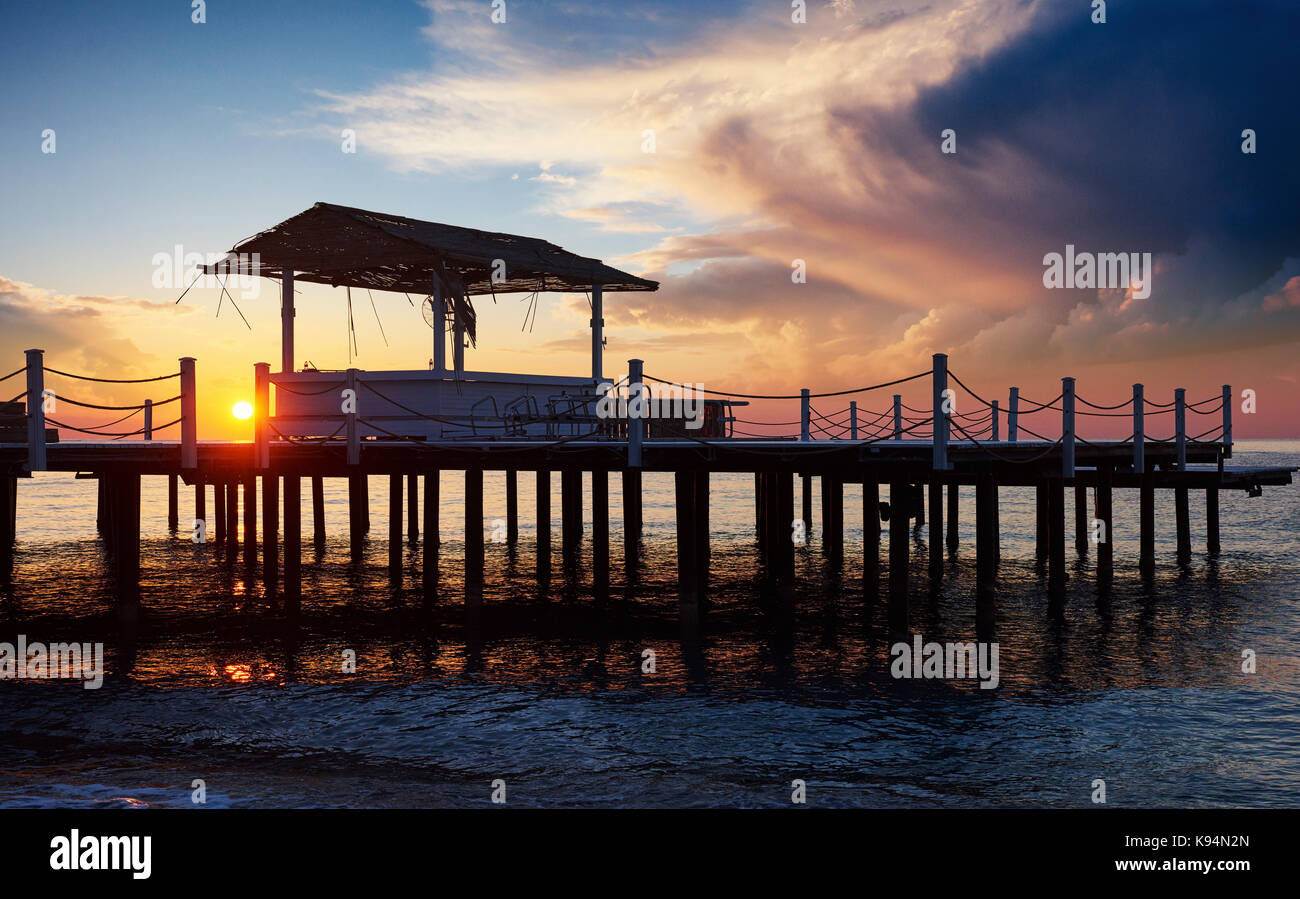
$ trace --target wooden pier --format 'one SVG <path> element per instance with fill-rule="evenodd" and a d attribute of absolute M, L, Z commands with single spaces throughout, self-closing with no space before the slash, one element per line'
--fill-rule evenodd
<path fill-rule="evenodd" d="M 965 385 L 940 353 L 926 369 L 889 382 L 821 393 L 808 388 L 780 396 L 708 390 L 649 375 L 635 358 L 618 380 L 603 376 L 603 290 L 654 290 L 657 285 L 540 242 L 321 204 L 232 250 L 237 272 L 279 278 L 283 316 L 281 371 L 252 366 L 253 414 L 248 442 L 199 441 L 194 358 L 181 358 L 177 372 L 114 383 L 175 395 L 116 407 L 76 400 L 76 382 L 105 380 L 46 366 L 42 350 L 28 350 L 24 364 L 0 382 L 25 376 L 26 388 L 8 404 L 12 421 L 0 449 L 0 579 L 12 577 L 17 479 L 47 470 L 98 481 L 98 520 L 125 616 L 140 612 L 140 478 L 168 478 L 168 525 L 207 545 L 228 564 L 239 557 L 291 620 L 313 601 L 303 593 L 302 481 L 310 480 L 312 541 L 320 549 L 325 541 L 324 478 L 347 481 L 351 558 L 360 562 L 370 530 L 368 483 L 387 483 L 390 578 L 402 584 L 404 541 L 421 544 L 419 588 L 425 608 L 456 600 L 476 615 L 484 601 L 484 471 L 506 473 L 505 542 L 519 542 L 518 489 L 536 489 L 537 528 L 533 549 L 539 596 L 552 580 L 551 485 L 557 471 L 561 488 L 561 558 L 567 567 L 588 552 L 596 596 L 611 594 L 609 491 L 611 474 L 618 474 L 624 513 L 622 582 L 632 594 L 641 555 L 643 472 L 672 472 L 675 486 L 678 603 L 683 631 L 696 634 L 706 619 L 711 549 L 710 481 L 713 473 L 743 473 L 754 480 L 754 534 L 765 575 L 788 585 L 796 576 L 796 551 L 816 530 L 828 565 L 844 562 L 844 484 L 863 485 L 863 601 L 887 603 L 890 628 L 908 630 L 912 525 L 927 527 L 928 579 L 945 577 L 944 555 L 958 552 L 959 495 L 973 490 L 976 514 L 974 620 L 982 630 L 994 623 L 1001 538 L 999 490 L 1025 487 L 1036 494 L 1036 548 L 1053 604 L 1062 598 L 1068 581 L 1066 491 L 1074 491 L 1074 554 L 1096 553 L 1097 590 L 1107 591 L 1114 573 L 1113 490 L 1138 491 L 1139 541 L 1121 552 L 1135 553 L 1144 577 L 1155 571 L 1155 492 L 1174 491 L 1177 561 L 1192 554 L 1189 491 L 1204 491 L 1206 552 L 1220 552 L 1219 492 L 1291 484 L 1293 469 L 1232 467 L 1232 390 L 1190 403 L 1180 388 L 1166 402 L 1149 399 L 1140 383 L 1124 401 L 1099 404 L 1084 399 L 1069 376 L 1051 402 L 1031 402 L 1014 387 L 990 400 Z M 434 333 L 433 364 L 427 371 L 293 370 L 294 279 L 341 286 L 430 292 L 424 307 Z M 592 304 L 592 377 L 536 376 L 465 371 L 464 352 L 475 336 L 471 296 L 501 290 L 587 290 Z M 443 558 L 438 543 L 440 475 L 450 472 L 464 479 L 464 559 Z M 72 426 L 48 411 L 52 402 L 124 416 L 95 427 Z M 1084 439 L 1075 423 L 1094 417 L 1132 422 L 1124 440 Z M 771 433 L 785 423 L 737 417 L 751 402 L 779 403 L 798 431 Z M 448 597 L 440 566 L 463 565 L 461 595 Z M 193 490 L 193 519 L 180 515 L 182 483 Z M 591 533 L 585 533 L 583 483 L 590 478 Z M 926 399 L 909 406 L 895 389 L 918 390 Z M 1147 422 L 1159 418 L 1168 437 L 1152 438 Z M 502 262 L 512 274 L 504 287 L 492 275 Z M 155 425 L 154 413 L 176 408 L 174 420 Z M 812 521 L 814 491 L 820 491 L 821 520 Z M 452 337 L 454 366 L 445 366 L 448 336 Z M 880 558 L 887 523 L 888 559 Z M 817 407 L 847 403 L 829 414 Z M 1203 431 L 1187 423 L 1209 419 Z"/>
<path fill-rule="evenodd" d="M 1179 430 L 1172 440 L 1084 441 L 1067 429 L 1057 440 L 983 440 L 967 432 L 960 418 L 939 412 L 940 436 L 908 437 L 892 424 L 873 436 L 777 439 L 734 437 L 646 439 L 622 421 L 630 436 L 537 437 L 439 441 L 358 437 L 311 440 L 269 439 L 272 419 L 259 404 L 254 441 L 200 442 L 185 409 L 193 409 L 193 359 L 182 363 L 181 440 L 49 441 L 42 420 L 34 443 L 0 443 L 0 527 L 0 576 L 11 577 L 17 479 L 37 470 L 66 472 L 98 480 L 101 529 L 124 614 L 135 615 L 140 599 L 140 478 L 156 476 L 193 488 L 193 519 L 219 559 L 241 561 L 292 618 L 302 609 L 303 532 L 300 514 L 303 480 L 310 481 L 313 541 L 324 541 L 323 478 L 341 479 L 349 485 L 351 547 L 358 559 L 369 536 L 369 483 L 387 483 L 389 572 L 401 584 L 403 543 L 421 541 L 424 606 L 460 600 L 471 610 L 481 605 L 484 591 L 484 471 L 508 474 L 506 542 L 518 544 L 518 473 L 535 473 L 538 518 L 533 549 L 539 593 L 545 593 L 551 574 L 550 488 L 556 471 L 562 485 L 561 548 L 566 565 L 586 553 L 598 597 L 611 591 L 609 479 L 617 473 L 624 501 L 625 585 L 635 584 L 640 532 L 641 476 L 646 471 L 673 472 L 676 484 L 679 609 L 684 629 L 698 631 L 707 608 L 711 474 L 747 473 L 755 483 L 755 538 L 767 577 L 788 583 L 794 576 L 799 524 L 805 536 L 816 531 L 829 564 L 841 565 L 844 557 L 844 484 L 863 484 L 864 601 L 886 601 L 891 628 L 907 630 L 912 527 L 926 521 L 930 580 L 944 578 L 943 553 L 957 550 L 958 496 L 971 489 L 976 499 L 976 591 L 972 612 L 983 627 L 991 626 L 995 606 L 1000 534 L 998 491 L 1026 487 L 1037 495 L 1037 556 L 1046 570 L 1049 597 L 1060 597 L 1067 582 L 1065 492 L 1074 491 L 1074 553 L 1096 553 L 1098 590 L 1109 588 L 1116 550 L 1110 537 L 1113 490 L 1138 491 L 1140 536 L 1135 551 L 1145 576 L 1156 568 L 1154 492 L 1174 491 L 1178 561 L 1192 552 L 1187 493 L 1202 490 L 1206 496 L 1205 548 L 1210 555 L 1220 552 L 1219 491 L 1258 493 L 1266 486 L 1290 484 L 1292 469 L 1229 468 L 1231 417 L 1223 414 L 1214 441 L 1185 439 Z M 459 562 L 439 557 L 439 475 L 452 472 L 464 478 L 464 556 Z M 462 595 L 446 597 L 439 565 L 462 566 Z M 189 519 L 180 519 L 169 488 L 169 524 L 188 531 Z M 812 490 L 820 491 L 821 521 L 810 522 Z M 887 559 L 881 560 L 882 513 L 888 517 Z M 947 361 L 937 356 L 931 378 L 941 378 Z M 589 503 L 592 532 L 584 534 L 583 507 Z M 418 478 L 424 477 L 423 518 L 419 512 Z M 888 485 L 890 502 L 881 509 L 881 485 Z M 593 485 L 584 498 L 583 478 Z"/>

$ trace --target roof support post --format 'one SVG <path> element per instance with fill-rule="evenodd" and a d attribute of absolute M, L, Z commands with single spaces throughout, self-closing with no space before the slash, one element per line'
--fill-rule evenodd
<path fill-rule="evenodd" d="M 433 315 L 433 365 L 435 374 L 444 375 L 446 371 L 446 343 L 445 308 L 440 279 L 436 273 L 432 277 Z"/>
<path fill-rule="evenodd" d="M 296 313 L 294 303 L 294 272 L 290 270 L 283 270 L 281 279 L 282 297 L 282 373 L 291 373 L 294 369 L 294 320 Z"/>
<path fill-rule="evenodd" d="M 592 376 L 594 380 L 599 381 L 603 378 L 603 346 L 604 342 L 603 331 L 604 322 L 603 317 L 603 286 L 599 284 L 593 284 L 591 294 L 591 305 L 592 317 L 590 322 L 592 334 Z"/>
<path fill-rule="evenodd" d="M 466 327 L 463 318 L 463 308 L 458 302 L 456 312 L 453 317 L 453 337 L 454 341 L 453 352 L 453 364 L 456 380 L 463 379 L 464 367 Z"/>

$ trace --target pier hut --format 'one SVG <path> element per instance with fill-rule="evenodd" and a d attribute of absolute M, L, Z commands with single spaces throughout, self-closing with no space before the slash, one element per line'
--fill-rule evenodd
<path fill-rule="evenodd" d="M 575 433 L 589 418 L 589 406 L 604 375 L 603 299 L 606 292 L 655 291 L 659 285 L 565 250 L 542 239 L 471 229 L 319 202 L 307 210 L 233 247 L 226 259 L 206 268 L 207 272 L 276 279 L 280 285 L 282 334 L 279 372 L 269 372 L 269 382 L 275 389 L 275 408 L 269 425 L 280 438 L 319 437 L 333 433 L 341 421 L 339 390 L 349 388 L 365 410 L 356 426 L 360 439 L 400 436 L 433 440 L 471 436 L 552 436 Z M 431 357 L 427 370 L 356 371 L 352 374 L 296 367 L 294 328 L 297 313 L 294 286 L 298 281 L 324 284 L 335 288 L 402 292 L 422 298 L 421 312 L 431 331 Z M 479 339 L 473 298 L 510 293 L 555 293 L 588 293 L 591 305 L 591 374 L 523 374 L 466 369 L 466 354 Z"/>

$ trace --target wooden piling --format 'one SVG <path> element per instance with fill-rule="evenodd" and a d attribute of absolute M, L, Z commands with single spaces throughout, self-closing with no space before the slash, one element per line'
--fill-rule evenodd
<path fill-rule="evenodd" d="M 243 496 L 243 545 L 245 566 L 251 571 L 256 568 L 258 559 L 258 547 L 256 515 L 257 517 L 256 480 L 255 476 L 250 474 L 245 477 L 241 484 Z"/>
<path fill-rule="evenodd" d="M 140 474 L 114 474 L 113 481 L 116 500 L 114 514 L 114 524 L 117 530 L 115 541 L 115 560 L 117 568 L 117 584 L 119 608 L 128 617 L 134 617 L 138 610 L 140 589 Z"/>
<path fill-rule="evenodd" d="M 862 513 L 863 517 L 863 549 L 864 597 L 868 600 L 877 600 L 879 595 L 880 551 L 880 538 L 879 485 L 873 478 L 865 478 L 863 485 Z"/>
<path fill-rule="evenodd" d="M 1154 502 L 1154 484 L 1152 475 L 1148 473 L 1143 475 L 1139 490 L 1140 494 L 1140 556 L 1139 563 L 1140 573 L 1148 575 L 1154 572 L 1155 561 L 1154 548 L 1155 523 Z"/>
<path fill-rule="evenodd" d="M 979 477 L 976 486 L 976 611 L 977 629 L 990 630 L 995 614 L 997 559 L 997 537 L 996 519 L 998 512 L 996 500 L 996 484 L 992 476 Z"/>
<path fill-rule="evenodd" d="M 302 543 L 301 536 L 301 478 L 295 474 L 285 474 L 283 487 L 284 513 L 284 610 L 287 617 L 296 618 L 300 612 Z"/>
<path fill-rule="evenodd" d="M 710 507 L 711 485 L 710 473 L 706 470 L 696 470 L 693 478 L 696 503 L 696 533 L 697 545 L 696 558 L 699 571 L 699 582 L 701 591 L 705 591 L 708 581 L 708 571 L 711 558 L 710 529 Z M 780 515 L 787 523 L 786 545 L 790 543 L 788 531 L 789 524 L 793 519 L 793 511 L 791 507 L 787 515 L 785 510 L 781 509 Z M 792 494 L 788 504 L 792 503 Z"/>
<path fill-rule="evenodd" d="M 824 553 L 834 565 L 842 562 L 843 554 L 843 483 L 837 476 L 823 474 L 822 479 L 822 544 Z"/>
<path fill-rule="evenodd" d="M 1077 556 L 1088 556 L 1089 546 L 1089 524 L 1087 487 L 1081 484 L 1075 484 L 1074 489 L 1075 546 Z"/>
<path fill-rule="evenodd" d="M 440 498 L 440 469 L 429 469 L 424 472 L 424 500 L 423 523 L 422 564 L 422 603 L 428 609 L 436 602 L 439 580 L 439 555 L 440 533 L 439 508 Z"/>
<path fill-rule="evenodd" d="M 625 572 L 629 583 L 633 580 L 636 572 L 643 526 L 642 499 L 642 478 L 640 470 L 628 469 L 622 473 L 624 556 Z"/>
<path fill-rule="evenodd" d="M 679 617 L 684 631 L 693 634 L 698 629 L 700 616 L 699 566 L 697 556 L 698 541 L 696 513 L 696 490 L 693 472 L 679 471 L 674 473 L 675 487 L 676 531 L 678 574 Z"/>
<path fill-rule="evenodd" d="M 1206 530 L 1207 552 L 1211 555 L 1218 555 L 1220 551 L 1220 541 L 1219 492 L 1217 487 L 1206 488 Z"/>
<path fill-rule="evenodd" d="M 804 473 L 801 477 L 801 500 L 802 506 L 801 515 L 804 525 L 805 539 L 810 541 L 813 533 L 812 522 L 812 476 Z"/>
<path fill-rule="evenodd" d="M 1189 561 L 1191 557 L 1190 521 L 1189 512 L 1189 493 L 1187 487 L 1174 487 L 1176 530 L 1177 537 L 1176 548 L 1177 559 L 1181 564 Z"/>
<path fill-rule="evenodd" d="M 14 487 L 17 479 L 7 474 L 0 478 L 0 581 L 7 585 L 12 581 L 14 554 L 14 544 L 16 537 L 16 530 L 13 525 L 16 493 Z M 102 475 L 99 482 L 102 489 L 103 481 Z"/>
<path fill-rule="evenodd" d="M 1112 579 L 1113 573 L 1112 504 L 1112 490 L 1113 470 L 1108 466 L 1098 468 L 1098 481 L 1095 493 L 1095 517 L 1101 524 L 1098 534 L 1099 541 L 1096 545 L 1097 567 L 1097 577 L 1099 584 L 1108 587 Z"/>
<path fill-rule="evenodd" d="M 547 470 L 536 470 L 536 559 L 537 577 L 540 587 L 549 583 L 551 572 L 552 541 L 551 536 L 551 472 Z"/>
<path fill-rule="evenodd" d="M 389 474 L 389 526 L 388 571 L 391 578 L 400 577 L 402 565 L 403 476 L 399 474 Z"/>
<path fill-rule="evenodd" d="M 609 475 L 607 471 L 595 470 L 592 473 L 592 506 L 593 510 L 592 547 L 592 568 L 593 590 L 595 596 L 602 598 L 608 595 L 610 578 L 609 565 Z M 509 472 L 509 477 L 513 482 L 513 472 Z"/>
<path fill-rule="evenodd" d="M 564 559 L 569 560 L 576 558 L 577 550 L 582 538 L 583 529 L 582 510 L 582 470 L 565 468 L 561 473 L 561 496 L 562 552 Z"/>
<path fill-rule="evenodd" d="M 465 600 L 468 608 L 477 608 L 482 602 L 485 571 L 484 554 L 483 503 L 483 469 L 465 469 Z"/>
<path fill-rule="evenodd" d="M 407 533 L 408 541 L 414 545 L 419 543 L 419 528 L 420 524 L 419 513 L 419 493 L 418 475 L 410 472 L 407 476 Z"/>
<path fill-rule="evenodd" d="M 927 544 L 930 577 L 933 582 L 942 580 L 943 565 L 943 484 L 937 480 L 931 480 L 928 492 L 929 514 L 929 534 Z"/>
<path fill-rule="evenodd" d="M 368 509 L 369 503 L 367 479 L 365 475 L 358 472 L 352 472 L 348 476 L 349 520 L 350 554 L 353 563 L 358 563 L 362 560 L 364 552 L 364 540 L 368 525 Z"/>
<path fill-rule="evenodd" d="M 270 595 L 278 590 L 279 568 L 279 476 L 268 472 L 262 475 L 263 563 L 263 578 L 265 589 Z"/>
<path fill-rule="evenodd" d="M 226 521 L 227 543 L 227 560 L 234 560 L 239 542 L 239 519 L 238 482 L 232 479 L 225 484 L 226 495 Z"/>
<path fill-rule="evenodd" d="M 1049 519 L 1049 506 L 1050 500 L 1048 488 L 1046 481 L 1040 480 L 1035 484 L 1036 506 L 1036 560 L 1038 565 L 1042 566 L 1046 563 L 1049 553 L 1050 534 Z"/>
<path fill-rule="evenodd" d="M 179 528 L 179 517 L 178 476 L 170 473 L 167 477 L 168 491 L 168 530 L 174 534 Z"/>
<path fill-rule="evenodd" d="M 101 536 L 105 533 L 107 518 L 107 496 L 106 481 L 102 474 L 97 477 L 96 484 L 97 495 L 96 516 L 96 527 Z"/>
<path fill-rule="evenodd" d="M 326 539 L 326 532 L 322 476 L 311 476 L 313 524 L 313 541 L 318 552 L 323 550 Z"/>
<path fill-rule="evenodd" d="M 226 513 L 226 493 L 224 483 L 216 480 L 213 484 L 214 499 L 215 529 L 214 542 L 219 546 L 224 548 L 226 537 L 227 518 Z"/>
<path fill-rule="evenodd" d="M 207 523 L 206 500 L 206 485 L 201 481 L 194 485 L 194 519 L 200 521 L 204 522 L 205 536 L 205 542 L 208 542 L 213 538 L 206 536 Z M 100 482 L 102 490 L 102 477 Z"/>
<path fill-rule="evenodd" d="M 947 487 L 947 525 L 946 542 L 949 555 L 955 556 L 959 547 L 959 486 L 955 483 L 949 483 Z"/>
<path fill-rule="evenodd" d="M 778 576 L 787 581 L 793 581 L 795 563 L 794 554 L 793 526 L 795 521 L 794 514 L 794 477 L 792 472 L 781 471 L 775 474 L 774 485 L 778 518 L 785 523 L 784 532 L 778 546 L 774 546 L 775 570 Z M 705 494 L 700 506 L 703 517 L 704 540 L 702 546 L 701 585 L 707 587 L 709 554 L 708 531 L 709 510 L 708 505 L 707 485 L 708 473 L 704 471 L 697 476 L 705 480 L 706 487 Z"/>
<path fill-rule="evenodd" d="M 1066 580 L 1065 557 L 1065 524 L 1064 479 L 1059 477 L 1053 477 L 1048 482 L 1049 508 L 1048 506 L 1050 543 L 1049 554 L 1049 592 L 1058 597 L 1064 594 Z"/>
<path fill-rule="evenodd" d="M 909 557 L 909 520 L 906 510 L 906 500 L 911 485 L 903 482 L 890 482 L 890 493 L 889 584 L 888 619 L 890 631 L 895 634 L 905 633 L 908 627 Z"/>
<path fill-rule="evenodd" d="M 516 545 L 518 540 L 518 499 L 517 472 L 513 469 L 505 471 L 506 503 L 506 543 L 511 546 Z"/>

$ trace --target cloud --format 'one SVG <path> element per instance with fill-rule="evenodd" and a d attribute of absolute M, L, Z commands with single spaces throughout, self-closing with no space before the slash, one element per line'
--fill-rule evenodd
<path fill-rule="evenodd" d="M 1112 5 L 1107 25 L 1093 25 L 1086 5 L 1009 0 L 893 3 L 888 11 L 853 3 L 811 4 L 807 26 L 793 25 L 781 4 L 732 5 L 686 29 L 667 21 L 661 4 L 620 5 L 644 33 L 620 32 L 592 57 L 557 51 L 575 34 L 591 45 L 607 20 L 584 3 L 493 30 L 478 4 L 438 2 L 429 36 L 443 48 L 487 61 L 480 68 L 452 64 L 359 92 L 326 95 L 321 115 L 361 124 L 369 146 L 401 170 L 427 172 L 547 164 L 549 212 L 625 232 L 672 220 L 673 232 L 623 260 L 663 283 L 660 292 L 607 304 L 607 320 L 657 336 L 723 329 L 745 340 L 725 364 L 749 382 L 768 376 L 780 385 L 879 379 L 912 370 L 937 351 L 994 374 L 1024 365 L 1105 364 L 1257 348 L 1300 341 L 1300 312 L 1293 280 L 1300 262 L 1300 178 L 1289 151 L 1300 143 L 1291 48 L 1300 13 L 1283 2 L 1252 2 L 1236 7 L 1209 0 Z M 1152 252 L 1158 269 L 1149 299 L 1096 290 L 1045 290 L 1042 257 L 1069 244 L 1094 252 Z M 950 127 L 957 134 L 957 154 L 939 153 L 940 133 Z M 1240 152 L 1242 129 L 1258 132 L 1259 153 Z M 789 280 L 795 258 L 807 265 L 807 284 Z M 654 132 L 654 153 L 643 152 L 645 131 Z"/>
<path fill-rule="evenodd" d="M 154 323 L 161 314 L 181 320 L 194 314 L 194 308 L 127 298 L 60 294 L 0 276 L 0 357 L 11 361 L 15 368 L 23 363 L 26 348 L 43 348 L 46 366 L 90 377 L 132 378 L 149 377 L 174 369 L 175 364 L 143 350 L 129 334 L 134 327 Z M 61 393 L 65 390 L 81 401 L 123 405 L 142 401 L 140 385 L 109 385 L 83 381 L 73 383 L 58 376 L 49 376 L 46 386 Z M 72 423 L 103 422 L 105 414 L 68 409 L 58 418 Z M 13 394 L 25 389 L 21 378 L 11 381 Z"/>

